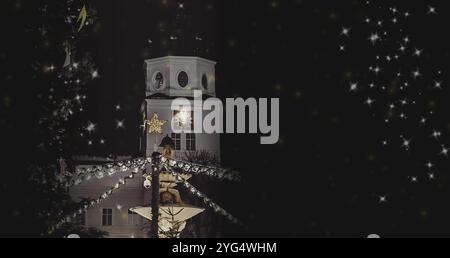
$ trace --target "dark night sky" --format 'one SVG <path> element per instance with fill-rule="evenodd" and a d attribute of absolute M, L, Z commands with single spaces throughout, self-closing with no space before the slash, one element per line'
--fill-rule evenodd
<path fill-rule="evenodd" d="M 76 153 L 139 155 L 140 107 L 144 97 L 144 80 L 143 59 L 168 55 L 198 55 L 217 61 L 217 86 L 219 97 L 278 97 L 281 102 L 281 139 L 279 144 L 271 146 L 259 146 L 259 136 L 223 135 L 222 140 L 223 165 L 241 171 L 246 181 L 240 186 L 224 184 L 219 202 L 250 225 L 250 236 L 304 237 L 308 236 L 361 237 L 374 233 L 384 236 L 450 236 L 449 209 L 448 161 L 443 161 L 436 181 L 411 184 L 406 177 L 421 173 L 429 149 L 420 146 L 407 154 L 395 146 L 384 148 L 380 145 L 386 135 L 398 138 L 402 127 L 386 128 L 375 110 L 368 110 L 361 100 L 348 93 L 348 77 L 361 78 L 369 65 L 363 48 L 356 44 L 347 46 L 355 52 L 340 53 L 338 48 L 341 43 L 339 36 L 342 26 L 351 26 L 355 33 L 364 33 L 360 21 L 373 10 L 364 5 L 365 1 L 269 0 L 207 0 L 185 1 L 185 9 L 177 20 L 176 0 L 145 0 L 139 1 L 93 0 L 99 16 L 89 36 L 80 43 L 78 51 L 87 51 L 91 53 L 98 67 L 101 78 L 91 85 L 88 91 L 88 111 L 84 117 L 85 121 L 96 121 L 99 125 L 98 135 L 107 139 L 107 147 L 88 147 L 82 140 Z M 440 67 L 445 73 L 448 69 L 448 40 L 440 31 L 443 24 L 448 24 L 450 6 L 438 4 L 440 17 L 426 20 L 416 16 L 407 29 L 421 47 L 429 49 L 433 57 L 424 58 L 423 65 L 429 68 Z M 4 117 L 17 117 L 0 120 L 12 131 L 19 126 L 16 109 L 24 114 L 21 95 L 8 76 L 18 76 L 11 68 L 2 78 L 10 86 L 4 95 L 14 100 L 10 111 L 1 111 Z M 447 105 L 448 90 L 441 94 L 429 96 L 429 100 L 438 103 L 436 122 L 445 133 L 449 133 Z M 32 12 L 25 3 L 18 10 L 11 0 L 9 9 L 19 23 L 10 33 L 20 30 L 19 25 L 32 22 L 18 15 Z M 394 5 L 418 12 L 437 1 L 416 1 L 395 1 Z M 125 119 L 126 130 L 115 130 L 115 121 Z M 2 50 L 2 62 L 18 51 Z M 173 33 L 179 35 L 179 41 L 174 43 L 166 38 Z M 378 197 L 388 195 L 389 202 L 380 204 Z M 115 104 L 121 104 L 123 111 L 114 111 Z M 201 43 L 192 39 L 197 35 L 204 39 Z M 6 47 L 18 49 L 12 42 Z M 411 129 L 415 133 L 422 133 L 421 129 Z M 16 130 L 13 139 L 21 137 Z"/>

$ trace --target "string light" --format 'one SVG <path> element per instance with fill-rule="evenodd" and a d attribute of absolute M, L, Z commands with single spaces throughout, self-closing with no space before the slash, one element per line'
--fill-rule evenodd
<path fill-rule="evenodd" d="M 245 224 L 241 221 L 228 212 L 205 195 L 202 193 L 181 176 L 177 173 L 170 169 L 170 167 L 166 164 L 164 164 L 163 167 L 170 172 L 173 176 L 177 178 L 178 181 L 182 182 L 182 186 L 184 186 L 190 193 L 199 198 L 204 202 L 204 204 L 211 208 L 214 212 L 224 217 L 230 221 L 231 222 L 240 226 L 245 227 Z"/>
<path fill-rule="evenodd" d="M 74 172 L 67 172 L 59 177 L 59 181 L 69 187 L 80 184 L 93 178 L 102 179 L 106 176 L 112 176 L 120 172 L 126 172 L 132 170 L 134 174 L 137 174 L 140 169 L 145 169 L 145 165 L 153 163 L 151 158 L 140 158 L 138 159 L 121 161 L 91 168 L 82 168 L 78 169 Z M 167 165 L 170 169 L 181 170 L 185 173 L 195 175 L 204 175 L 222 180 L 234 181 L 235 182 L 240 182 L 241 178 L 238 172 L 222 168 L 200 165 L 194 163 L 169 159 L 162 157 L 161 160 L 161 164 Z"/>
<path fill-rule="evenodd" d="M 66 186 L 78 185 L 87 180 L 89 180 L 93 177 L 102 178 L 106 175 L 113 175 L 119 171 L 123 172 L 132 170 L 132 173 L 121 179 L 108 190 L 100 195 L 96 200 L 92 200 L 89 204 L 84 205 L 84 208 L 78 210 L 55 225 L 50 231 L 51 232 L 68 222 L 89 209 L 101 203 L 102 201 L 107 199 L 122 187 L 127 184 L 127 181 L 133 179 L 140 169 L 145 171 L 145 166 L 152 163 L 152 158 L 139 158 L 139 159 L 120 161 L 92 168 L 80 169 L 76 171 L 74 176 L 70 173 L 66 173 L 60 180 L 66 179 Z M 168 171 L 193 195 L 201 199 L 205 205 L 212 209 L 215 213 L 219 214 L 235 224 L 245 227 L 244 223 L 235 217 L 205 195 L 174 171 L 179 168 L 184 172 L 198 175 L 203 174 L 210 176 L 214 176 L 220 179 L 237 180 L 241 180 L 236 171 L 230 174 L 230 171 L 220 168 L 200 165 L 188 162 L 173 160 L 161 156 L 159 165 L 163 167 Z M 151 185 L 150 177 L 143 176 L 147 179 L 144 182 L 144 187 L 149 188 Z"/>
<path fill-rule="evenodd" d="M 238 172 L 222 168 L 207 166 L 196 164 L 189 162 L 184 161 L 180 161 L 172 159 L 162 158 L 161 161 L 163 164 L 168 166 L 169 168 L 177 170 L 181 169 L 185 173 L 196 175 L 204 175 L 216 178 L 220 180 L 226 180 L 231 181 L 240 182 L 242 179 Z"/>
<path fill-rule="evenodd" d="M 132 176 L 136 175 L 140 170 L 144 170 L 146 165 L 151 163 L 152 159 L 150 158 L 139 158 L 139 159 L 120 161 L 100 166 L 96 166 L 91 168 L 82 168 L 78 169 L 74 172 L 67 171 L 63 174 L 58 177 L 59 182 L 63 184 L 68 188 L 74 186 L 82 184 L 83 182 L 91 180 L 93 178 L 102 179 L 106 176 L 112 176 L 120 172 L 132 171 Z"/>

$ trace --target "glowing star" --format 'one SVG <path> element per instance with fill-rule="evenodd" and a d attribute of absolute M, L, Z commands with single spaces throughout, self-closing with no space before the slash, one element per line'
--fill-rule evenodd
<path fill-rule="evenodd" d="M 429 6 L 428 14 L 436 14 L 436 12 L 437 12 L 435 7 L 431 6 Z"/>
<path fill-rule="evenodd" d="M 92 72 L 91 75 L 93 79 L 95 79 L 99 77 L 99 74 L 97 70 L 96 70 Z"/>
<path fill-rule="evenodd" d="M 434 130 L 436 131 L 433 131 L 432 137 L 436 139 L 439 139 L 441 137 L 442 133 L 441 132 Z"/>
<path fill-rule="evenodd" d="M 351 29 L 349 28 L 347 28 L 343 27 L 341 33 L 341 35 L 347 36 L 348 38 Z"/>
<path fill-rule="evenodd" d="M 158 115 L 155 113 L 154 113 L 151 119 L 144 122 L 147 126 L 147 130 L 148 134 L 156 133 L 160 134 L 164 134 L 163 133 L 162 127 L 168 122 L 164 120 L 160 120 Z"/>
<path fill-rule="evenodd" d="M 125 127 L 125 123 L 122 119 L 122 121 L 117 121 L 117 126 L 116 124 L 117 128 L 124 128 Z"/>
<path fill-rule="evenodd" d="M 442 146 L 442 149 L 441 154 L 447 157 L 448 157 L 450 149 L 449 149 L 444 146 Z"/>
<path fill-rule="evenodd" d="M 373 106 L 371 105 L 376 101 L 370 98 L 368 98 L 365 103 L 369 106 Z"/>
<path fill-rule="evenodd" d="M 358 90 L 358 83 L 351 83 L 350 86 L 350 92 L 354 92 Z"/>
<path fill-rule="evenodd" d="M 89 123 L 86 128 L 86 130 L 90 133 L 91 133 L 95 132 L 96 128 L 96 125 L 93 123 Z"/>
<path fill-rule="evenodd" d="M 423 74 L 421 74 L 419 69 L 417 69 L 417 70 L 412 72 L 412 75 L 414 79 L 416 79 L 422 75 Z"/>
<path fill-rule="evenodd" d="M 442 82 L 435 82 L 434 87 L 434 88 L 438 89 L 442 89 Z"/>
<path fill-rule="evenodd" d="M 434 165 L 430 160 L 426 165 L 426 166 L 430 171 L 434 166 Z"/>
<path fill-rule="evenodd" d="M 373 68 L 373 72 L 377 75 L 381 72 L 381 68 L 379 66 L 375 66 L 377 67 Z"/>
<path fill-rule="evenodd" d="M 419 57 L 422 55 L 423 50 L 417 49 L 416 48 L 413 55 Z"/>
<path fill-rule="evenodd" d="M 404 139 L 402 145 L 402 147 L 406 149 L 407 150 L 409 150 L 411 144 L 411 140 L 408 140 Z"/>
<path fill-rule="evenodd" d="M 372 44 L 376 44 L 377 41 L 380 40 L 380 36 L 376 33 L 372 34 L 371 34 L 369 38 L 368 37 L 369 41 L 371 41 Z"/>

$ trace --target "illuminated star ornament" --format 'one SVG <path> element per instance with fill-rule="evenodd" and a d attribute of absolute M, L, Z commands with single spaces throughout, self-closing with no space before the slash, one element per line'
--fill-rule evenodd
<path fill-rule="evenodd" d="M 158 115 L 155 113 L 151 116 L 153 117 L 149 120 L 146 120 L 145 123 L 147 126 L 147 130 L 148 134 L 156 133 L 160 134 L 164 134 L 163 133 L 162 127 L 168 122 L 164 120 L 160 120 Z"/>

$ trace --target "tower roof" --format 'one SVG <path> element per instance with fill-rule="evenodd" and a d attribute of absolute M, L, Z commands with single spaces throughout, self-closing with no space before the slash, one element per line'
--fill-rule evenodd
<path fill-rule="evenodd" d="M 144 61 L 148 64 L 161 62 L 180 61 L 195 61 L 208 63 L 212 65 L 216 65 L 218 63 L 217 62 L 207 59 L 195 56 L 167 56 L 163 57 L 149 59 L 147 59 Z"/>

